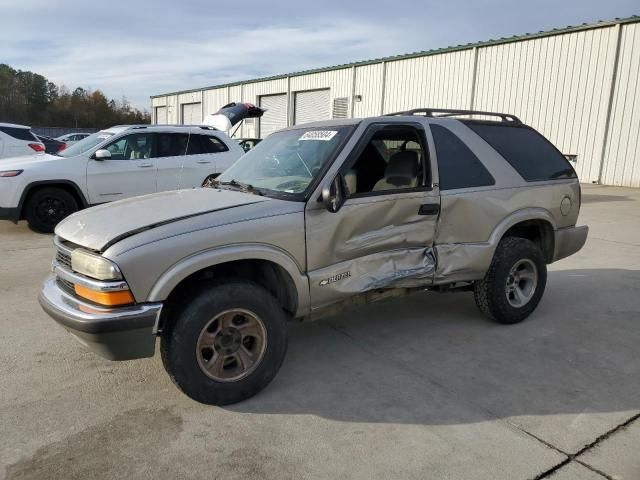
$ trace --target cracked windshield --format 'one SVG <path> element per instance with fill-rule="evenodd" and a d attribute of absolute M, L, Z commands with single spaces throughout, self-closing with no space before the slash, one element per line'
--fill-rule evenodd
<path fill-rule="evenodd" d="M 304 192 L 351 131 L 352 127 L 348 126 L 290 130 L 272 134 L 246 154 L 217 179 L 221 185 L 243 186 L 258 190 L 270 191 L 288 194 L 296 194 Z"/>

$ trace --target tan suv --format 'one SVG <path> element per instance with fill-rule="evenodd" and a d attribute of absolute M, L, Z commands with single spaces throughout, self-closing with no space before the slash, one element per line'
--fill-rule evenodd
<path fill-rule="evenodd" d="M 78 212 L 58 225 L 55 240 L 57 251 L 52 274 L 44 284 L 39 300 L 46 312 L 87 346 L 108 359 L 125 360 L 153 356 L 157 336 L 165 367 L 176 384 L 194 400 L 211 404 L 226 404 L 244 400 L 264 388 L 278 372 L 287 350 L 287 320 L 317 318 L 342 306 L 427 289 L 472 291 L 482 313 L 506 325 L 522 321 L 534 311 L 544 293 L 548 264 L 579 251 L 587 238 L 587 226 L 576 227 L 580 204 L 580 188 L 575 172 L 560 152 L 540 134 L 509 114 L 448 110 L 421 109 L 381 117 L 332 121 L 296 126 L 274 133 L 236 162 L 208 188 L 164 192 L 120 201 Z"/>

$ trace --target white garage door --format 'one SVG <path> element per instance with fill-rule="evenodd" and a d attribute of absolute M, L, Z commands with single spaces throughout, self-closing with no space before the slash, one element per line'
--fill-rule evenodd
<path fill-rule="evenodd" d="M 158 124 L 167 124 L 168 122 L 167 111 L 167 107 L 156 107 L 155 112 L 155 123 Z"/>
<path fill-rule="evenodd" d="M 296 92 L 295 97 L 295 109 L 294 124 L 299 124 L 330 119 L 330 89 L 320 90 Z"/>
<path fill-rule="evenodd" d="M 275 131 L 287 127 L 287 94 L 275 95 L 261 96 L 259 100 L 259 107 L 266 109 L 266 111 L 259 121 L 259 134 L 261 138 L 264 138 Z"/>
<path fill-rule="evenodd" d="M 182 124 L 187 125 L 198 125 L 202 124 L 202 110 L 201 103 L 192 103 L 188 104 L 182 104 Z"/>

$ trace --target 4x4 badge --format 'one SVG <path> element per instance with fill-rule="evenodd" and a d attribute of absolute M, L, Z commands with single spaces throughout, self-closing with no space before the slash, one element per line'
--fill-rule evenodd
<path fill-rule="evenodd" d="M 319 282 L 319 286 L 325 286 L 338 281 L 342 280 L 351 276 L 351 272 L 347 270 L 347 272 L 340 273 L 323 280 Z"/>

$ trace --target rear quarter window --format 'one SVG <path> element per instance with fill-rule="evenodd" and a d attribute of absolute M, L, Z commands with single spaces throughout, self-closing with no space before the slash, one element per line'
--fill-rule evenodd
<path fill-rule="evenodd" d="M 447 190 L 495 185 L 495 181 L 493 177 L 473 152 L 468 148 L 466 144 L 447 128 L 436 124 L 430 126 L 435 145 L 437 158 L 440 190 Z"/>
<path fill-rule="evenodd" d="M 41 141 L 35 138 L 35 137 L 29 129 L 20 128 L 12 127 L 0 127 L 0 131 L 1 131 L 14 138 L 20 140 L 33 142 L 34 141 L 38 142 Z"/>
<path fill-rule="evenodd" d="M 482 138 L 493 148 L 528 182 L 572 178 L 576 178 L 575 171 L 566 159 L 551 142 L 531 127 L 465 122 L 467 126 Z"/>

